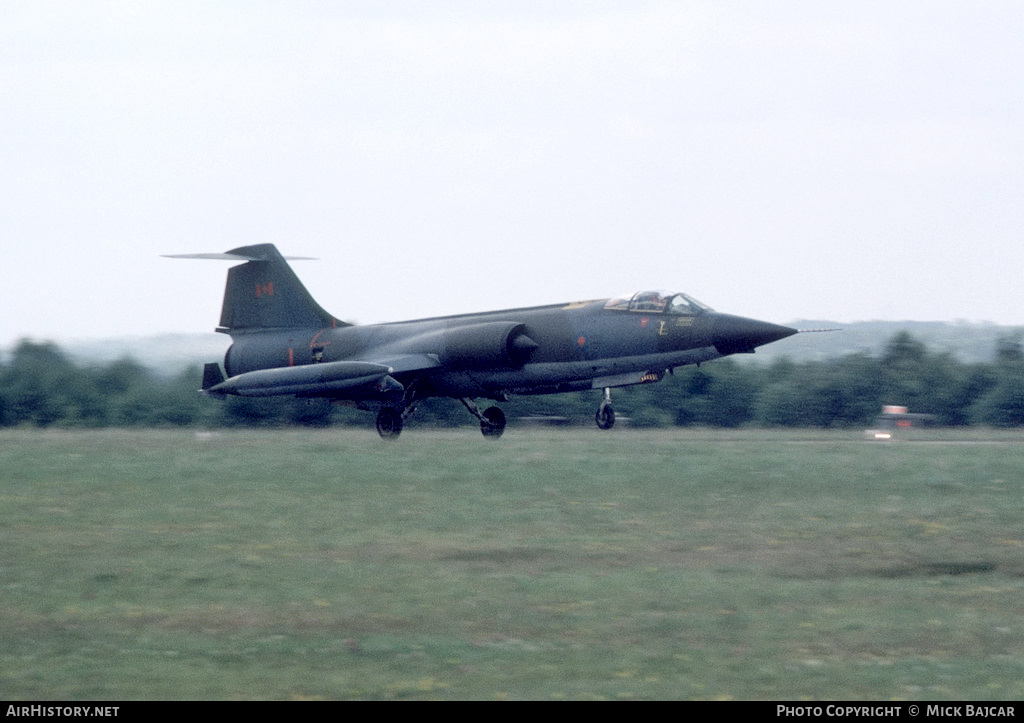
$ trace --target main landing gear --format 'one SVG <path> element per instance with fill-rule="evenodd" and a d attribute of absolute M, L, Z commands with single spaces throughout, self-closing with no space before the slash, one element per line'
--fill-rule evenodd
<path fill-rule="evenodd" d="M 471 413 L 479 419 L 481 431 L 484 437 L 490 439 L 497 439 L 501 437 L 506 427 L 506 419 L 504 414 L 499 407 L 493 406 L 481 412 L 472 399 L 462 398 L 461 401 Z"/>
<path fill-rule="evenodd" d="M 405 395 L 400 398 L 394 396 L 378 410 L 376 421 L 376 428 L 381 439 L 394 440 L 401 434 L 404 424 L 404 420 L 410 416 L 425 396 L 419 386 L 414 382 Z"/>
<path fill-rule="evenodd" d="M 481 411 L 471 399 L 465 398 L 460 400 L 472 414 L 480 420 L 481 432 L 486 439 L 499 439 L 505 431 L 506 423 L 506 418 L 502 410 L 497 405 Z M 381 438 L 387 440 L 394 440 L 401 434 L 405 418 L 409 416 L 415 408 L 414 404 L 406 408 L 404 412 L 398 407 L 391 405 L 382 406 L 379 410 L 376 419 L 376 428 Z"/>
<path fill-rule="evenodd" d="M 610 388 L 605 387 L 603 399 L 595 415 L 596 424 L 599 429 L 608 430 L 614 426 L 615 420 L 615 413 L 610 401 Z"/>
<path fill-rule="evenodd" d="M 381 438 L 388 440 L 396 439 L 402 432 L 404 421 L 413 411 L 419 399 L 414 397 L 413 402 L 403 410 L 399 407 L 391 404 L 386 404 L 379 409 L 376 419 L 376 428 Z M 480 422 L 481 433 L 487 439 L 499 439 L 506 429 L 506 416 L 499 407 L 493 406 L 481 411 L 472 399 L 462 397 L 461 402 Z M 610 430 L 615 425 L 615 413 L 611 404 L 610 388 L 605 387 L 601 403 L 595 415 L 595 421 L 598 428 L 604 430 Z"/>
<path fill-rule="evenodd" d="M 403 414 L 399 409 L 393 406 L 383 406 L 378 412 L 376 419 L 376 428 L 381 438 L 388 440 L 396 439 L 400 435 L 403 428 Z"/>

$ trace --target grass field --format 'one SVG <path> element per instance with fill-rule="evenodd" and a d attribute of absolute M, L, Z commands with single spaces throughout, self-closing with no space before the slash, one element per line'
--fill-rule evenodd
<path fill-rule="evenodd" d="M 408 431 L 395 443 L 381 442 L 373 431 L 259 431 L 198 435 L 189 431 L 6 431 L 0 439 L 0 699 L 524 699 L 1023 699 L 1024 688 L 1024 434 L 964 432 L 890 443 L 865 441 L 857 432 L 510 430 L 500 442 L 485 442 L 476 430 Z"/>

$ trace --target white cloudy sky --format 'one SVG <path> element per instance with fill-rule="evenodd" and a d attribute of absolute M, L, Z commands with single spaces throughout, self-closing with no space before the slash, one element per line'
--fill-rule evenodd
<path fill-rule="evenodd" d="M 686 290 L 718 309 L 771 320 L 970 319 L 1024 325 L 1021 282 L 1024 259 L 1024 3 L 991 1 L 601 1 L 345 2 L 4 0 L 0 5 L 0 341 L 212 330 L 218 320 L 226 263 L 164 260 L 159 254 L 222 251 L 253 243 L 274 242 L 287 254 L 319 257 L 296 268 L 323 306 L 343 319 L 368 322 L 601 297 L 643 286 Z"/>

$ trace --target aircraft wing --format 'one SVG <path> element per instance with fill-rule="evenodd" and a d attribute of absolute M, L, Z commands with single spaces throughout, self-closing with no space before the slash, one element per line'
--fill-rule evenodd
<path fill-rule="evenodd" d="M 438 356 L 434 354 L 406 354 L 395 356 L 389 356 L 373 359 L 372 362 L 391 367 L 391 374 L 402 374 L 412 372 L 425 371 L 442 366 Z"/>

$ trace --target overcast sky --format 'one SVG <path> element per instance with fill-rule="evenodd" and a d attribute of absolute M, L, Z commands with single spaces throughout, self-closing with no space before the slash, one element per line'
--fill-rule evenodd
<path fill-rule="evenodd" d="M 783 323 L 799 319 L 979 320 L 1024 325 L 1024 50 L 1024 2 L 675 1 L 279 2 L 4 0 L 0 4 L 0 346 L 24 336 L 49 339 L 213 330 L 218 321 L 227 262 L 168 260 L 159 254 L 219 252 L 254 243 L 276 243 L 285 254 L 319 257 L 295 265 L 322 306 L 340 318 L 363 323 L 593 298 L 644 288 L 684 290 L 717 309 Z"/>

